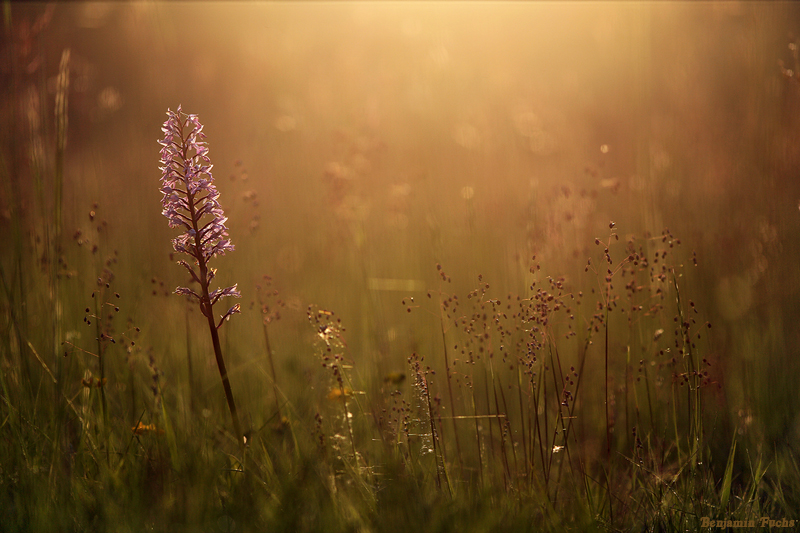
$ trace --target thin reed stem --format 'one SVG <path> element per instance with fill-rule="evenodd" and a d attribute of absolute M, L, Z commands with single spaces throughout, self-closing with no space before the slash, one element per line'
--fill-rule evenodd
<path fill-rule="evenodd" d="M 262 326 L 266 350 L 270 367 L 275 403 L 279 424 L 283 424 L 283 417 L 281 413 L 279 392 L 278 390 L 276 373 L 275 369 L 274 360 L 269 337 L 268 328 L 266 321 L 262 319 Z"/>
<path fill-rule="evenodd" d="M 523 399 L 522 382 L 522 373 L 520 365 L 516 364 L 517 376 L 517 393 L 519 404 L 519 415 L 521 431 L 522 443 L 523 464 L 525 471 L 526 480 L 530 483 L 531 467 L 531 461 L 528 454 L 528 441 L 526 433 L 525 416 L 525 412 Z"/>
<path fill-rule="evenodd" d="M 497 416 L 497 421 L 500 438 L 500 443 L 502 464 L 504 469 L 503 472 L 504 484 L 507 491 L 510 485 L 511 479 L 510 468 L 506 448 L 506 432 L 502 421 L 507 420 L 507 416 L 505 413 L 501 414 L 500 409 L 492 360 L 491 356 L 489 359 L 489 367 L 491 379 L 491 384 L 493 392 L 495 407 L 495 412 Z"/>
<path fill-rule="evenodd" d="M 102 319 L 100 313 L 100 306 L 99 302 L 101 295 L 96 291 L 92 294 L 94 301 L 94 318 L 96 333 L 99 380 L 98 385 L 100 391 L 103 427 L 103 433 L 105 444 L 107 464 L 110 464 L 109 447 L 109 434 L 107 408 L 107 403 L 105 391 L 105 359 L 104 354 L 105 348 L 104 344 L 105 336 L 102 330 Z"/>
<path fill-rule="evenodd" d="M 358 461 L 358 457 L 355 444 L 354 435 L 351 424 L 350 419 L 350 415 L 349 411 L 347 407 L 347 397 L 345 393 L 345 388 L 341 379 L 339 385 L 340 396 L 343 406 L 345 423 L 348 430 L 349 435 L 353 454 L 354 466 L 357 466 Z"/>
<path fill-rule="evenodd" d="M 190 413 L 194 414 L 196 411 L 196 395 L 192 356 L 192 338 L 189 317 L 189 308 L 187 305 L 185 312 L 186 355 L 187 365 L 187 376 L 188 380 Z"/>
<path fill-rule="evenodd" d="M 441 303 L 440 301 L 440 328 L 442 336 L 445 367 L 452 421 L 457 457 L 460 471 L 463 476 L 463 465 L 461 455 L 461 449 L 458 434 L 458 429 L 456 423 L 456 414 L 454 398 L 452 387 L 451 371 L 449 361 L 446 335 L 444 325 L 444 318 L 441 314 L 445 312 L 441 309 Z"/>
<path fill-rule="evenodd" d="M 539 415 L 539 408 L 540 404 L 539 397 L 539 391 L 542 389 L 541 384 L 542 377 L 540 372 L 538 376 L 539 383 L 535 383 L 533 374 L 531 377 L 532 396 L 534 405 L 535 426 L 536 432 L 532 441 L 532 447 L 535 443 L 535 441 L 538 437 L 539 446 L 539 450 L 542 472 L 545 482 L 545 491 L 547 490 L 548 478 L 547 463 L 545 459 L 545 452 L 544 450 L 545 440 L 542 435 L 541 430 L 541 423 Z M 542 410 L 546 412 L 546 408 Z"/>
<path fill-rule="evenodd" d="M 606 423 L 607 451 L 607 460 L 606 483 L 609 511 L 609 521 L 613 526 L 613 509 L 610 482 L 612 468 L 611 453 L 611 433 L 610 416 L 609 393 L 608 387 L 609 383 L 608 367 L 609 355 L 608 343 L 609 335 L 609 327 L 608 318 L 609 310 L 608 295 L 605 302 L 604 345 L 605 383 L 605 401 Z"/>
<path fill-rule="evenodd" d="M 441 479 L 441 471 L 444 470 L 445 460 L 444 455 L 436 428 L 430 395 L 429 382 L 423 372 L 422 377 L 425 397 L 427 405 L 429 422 L 431 434 L 431 439 L 434 456 L 434 461 L 436 472 L 437 488 L 441 488 L 442 484 Z M 447 484 L 448 492 L 452 497 L 452 492 L 447 475 L 445 475 L 445 480 Z M 441 458 L 441 466 L 440 463 L 440 456 Z"/>
<path fill-rule="evenodd" d="M 472 406 L 475 427 L 476 445 L 479 467 L 479 479 L 482 487 L 484 484 L 484 470 L 482 446 L 479 421 L 477 409 L 477 400 L 475 388 L 475 379 L 474 364 L 471 378 Z"/>

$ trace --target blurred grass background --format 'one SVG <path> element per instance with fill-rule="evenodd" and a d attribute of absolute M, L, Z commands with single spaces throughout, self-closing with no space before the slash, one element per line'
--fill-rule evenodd
<path fill-rule="evenodd" d="M 78 378 L 92 365 L 93 334 L 82 321 L 106 259 L 114 256 L 112 291 L 121 294 L 117 331 L 128 320 L 138 328 L 136 358 L 113 346 L 107 358 L 114 392 L 146 394 L 148 369 L 156 365 L 167 405 L 188 418 L 187 337 L 191 337 L 197 407 L 220 419 L 226 415 L 202 323 L 178 296 L 165 296 L 186 280 L 170 258 L 172 234 L 159 210 L 158 138 L 166 109 L 179 105 L 202 120 L 236 252 L 217 261 L 220 285 L 240 284 L 243 312 L 221 330 L 233 386 L 249 426 L 261 428 L 273 413 L 262 406 L 273 399 L 266 363 L 257 287 L 268 275 L 284 307 L 268 328 L 282 392 L 299 414 L 310 418 L 329 395 L 329 379 L 320 369 L 306 315 L 308 304 L 332 310 L 342 319 L 355 379 L 367 393 L 380 396 L 386 374 L 406 371 L 410 353 L 436 353 L 442 342 L 437 310 L 409 314 L 400 300 L 412 296 L 426 304 L 426 290 L 439 288 L 436 262 L 453 278 L 449 291 L 467 294 L 482 273 L 497 297 L 525 293 L 531 256 L 549 273 L 587 291 L 583 268 L 613 219 L 621 236 L 659 234 L 666 227 L 681 240 L 687 293 L 714 327 L 708 355 L 720 386 L 714 424 L 720 438 L 708 444 L 726 458 L 734 432 L 748 444 L 738 448 L 737 472 L 749 471 L 746 449 L 760 450 L 779 465 L 791 465 L 800 431 L 798 412 L 798 272 L 800 86 L 786 69 L 798 70 L 792 48 L 800 23 L 798 7 L 790 3 L 267 3 L 94 3 L 4 4 L 2 108 L 2 263 L 5 281 L 3 373 L 9 386 L 26 382 L 11 351 L 24 353 L 36 377 L 41 365 L 13 340 L 12 322 L 21 320 L 33 346 L 51 369 L 63 364 Z M 53 209 L 56 80 L 63 51 L 70 50 L 69 121 L 63 171 L 63 215 L 57 300 L 45 288 L 51 265 L 45 239 Z M 50 328 L 55 304 L 61 305 L 59 341 L 36 333 Z M 125 364 L 139 369 L 139 383 L 123 383 Z M 79 347 L 59 364 L 64 339 Z M 688 269 L 694 251 L 699 266 Z"/>

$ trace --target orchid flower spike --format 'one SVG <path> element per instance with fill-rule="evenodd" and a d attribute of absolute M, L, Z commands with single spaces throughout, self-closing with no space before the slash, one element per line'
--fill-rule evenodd
<path fill-rule="evenodd" d="M 180 104 L 176 111 L 167 110 L 167 118 L 162 127 L 164 138 L 158 141 L 161 146 L 161 169 L 162 214 L 168 219 L 170 228 L 181 227 L 185 232 L 172 241 L 174 251 L 192 256 L 195 265 L 191 265 L 186 261 L 179 261 L 201 287 L 201 294 L 187 287 L 178 287 L 175 292 L 193 297 L 199 301 L 204 314 L 210 316 L 212 306 L 221 298 L 227 296 L 242 297 L 236 286 L 209 291 L 209 285 L 217 271 L 207 265 L 213 257 L 234 250 L 225 224 L 227 220 L 219 203 L 219 193 L 215 186 L 203 126 L 196 115 L 183 113 Z M 238 303 L 232 307 L 222 316 L 223 320 L 240 311 Z"/>

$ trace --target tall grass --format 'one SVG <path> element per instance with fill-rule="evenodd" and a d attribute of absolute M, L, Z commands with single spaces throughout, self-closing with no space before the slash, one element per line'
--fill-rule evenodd
<path fill-rule="evenodd" d="M 307 315 L 310 324 L 297 342 L 306 387 L 294 390 L 277 368 L 272 330 L 281 327 L 264 301 L 256 310 L 263 338 L 263 402 L 246 402 L 244 426 L 229 401 L 236 439 L 229 439 L 216 419 L 215 401 L 202 393 L 191 409 L 194 384 L 179 389 L 161 367 L 162 349 L 141 349 L 134 328 L 117 329 L 112 322 L 126 299 L 113 292 L 108 263 L 85 318 L 96 346 L 74 339 L 67 344 L 67 361 L 86 369 L 82 380 L 68 381 L 76 372 L 52 373 L 45 358 L 34 359 L 31 381 L 8 371 L 3 372 L 4 439 L 4 470 L 3 507 L 8 531 L 50 526 L 101 528 L 123 523 L 133 528 L 216 527 L 271 528 L 287 530 L 361 530 L 517 528 L 521 530 L 626 529 L 638 525 L 650 530 L 696 529 L 703 519 L 791 518 L 790 499 L 783 493 L 771 496 L 763 453 L 750 454 L 750 471 L 735 467 L 743 445 L 728 434 L 729 453 L 719 456 L 708 445 L 709 406 L 720 400 L 709 355 L 713 348 L 713 332 L 684 286 L 694 267 L 673 234 L 619 241 L 614 227 L 587 264 L 584 280 L 546 274 L 546 266 L 532 258 L 518 293 L 496 294 L 488 277 L 479 276 L 474 287 L 462 293 L 438 265 L 439 282 L 426 296 L 407 296 L 400 302 L 409 322 L 425 324 L 432 336 L 407 356 L 408 366 L 382 378 L 363 368 L 347 340 L 348 330 L 335 313 L 311 306 Z M 15 392 L 29 388 L 35 397 L 65 406 L 64 426 Z M 208 346 L 189 323 L 186 335 L 200 358 L 221 351 L 219 336 Z M 60 443 L 55 454 L 38 455 L 44 442 Z M 230 395 L 229 370 L 220 370 L 226 399 Z M 247 460 L 235 450 L 246 438 Z M 120 364 L 120 344 L 126 351 L 127 364 Z M 85 366 L 96 359 L 96 374 Z M 201 299 L 214 297 L 206 288 Z M 11 353 L 8 337 L 3 352 Z"/>

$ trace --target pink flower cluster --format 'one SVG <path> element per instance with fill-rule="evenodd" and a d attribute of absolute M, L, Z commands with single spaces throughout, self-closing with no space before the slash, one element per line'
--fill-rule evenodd
<path fill-rule="evenodd" d="M 194 257 L 198 271 L 185 261 L 179 261 L 188 271 L 201 288 L 202 295 L 189 288 L 178 287 L 175 293 L 193 296 L 199 300 L 204 313 L 208 316 L 213 305 L 221 298 L 228 296 L 241 297 L 236 285 L 230 287 L 209 292 L 209 286 L 217 270 L 209 267 L 208 262 L 215 256 L 235 249 L 228 236 L 227 219 L 218 201 L 219 193 L 214 184 L 207 144 L 197 115 L 183 113 L 179 105 L 176 111 L 167 110 L 168 118 L 161 127 L 165 137 L 158 142 L 162 147 L 161 152 L 162 214 L 168 218 L 170 228 L 180 227 L 186 231 L 172 241 L 174 250 Z M 228 310 L 223 319 L 240 310 L 238 304 Z"/>

